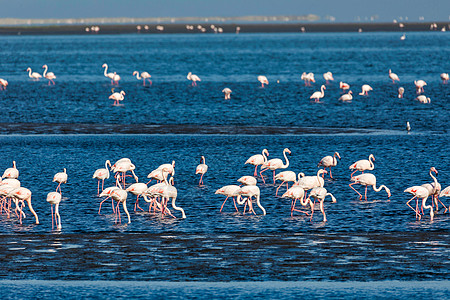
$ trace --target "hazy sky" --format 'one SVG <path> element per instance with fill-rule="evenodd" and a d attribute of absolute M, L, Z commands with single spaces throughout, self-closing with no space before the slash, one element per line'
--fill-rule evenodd
<path fill-rule="evenodd" d="M 373 16 L 378 16 L 378 21 L 391 21 L 400 17 L 408 17 L 408 21 L 418 21 L 420 16 L 423 16 L 425 21 L 449 21 L 450 9 L 450 0 L 310 0 L 127 0 L 0 0 L 0 18 L 78 18 L 101 17 L 143 17 L 224 16 L 269 15 L 298 15 L 315 14 L 320 16 L 323 22 L 326 15 L 335 17 L 337 22 L 347 22 L 356 21 L 359 16 L 362 21 Z"/>

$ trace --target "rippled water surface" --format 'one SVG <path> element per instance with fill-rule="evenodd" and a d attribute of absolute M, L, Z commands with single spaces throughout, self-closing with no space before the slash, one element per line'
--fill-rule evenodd
<path fill-rule="evenodd" d="M 425 291 L 448 296 L 448 289 L 440 289 L 439 283 L 448 286 L 450 245 L 449 213 L 441 209 L 431 222 L 428 213 L 419 221 L 405 203 L 410 197 L 403 189 L 432 181 L 427 171 L 433 166 L 439 171 L 438 179 L 444 188 L 450 184 L 448 130 L 450 85 L 441 84 L 439 74 L 449 70 L 450 35 L 435 33 L 410 33 L 405 41 L 400 41 L 398 33 L 362 34 L 302 34 L 108 36 L 2 37 L 0 77 L 9 80 L 7 91 L 0 91 L 3 133 L 0 137 L 2 151 L 1 170 L 10 167 L 13 160 L 17 162 L 22 184 L 33 192 L 32 202 L 41 222 L 37 226 L 27 207 L 23 225 L 13 216 L 0 215 L 0 279 L 15 279 L 18 286 L 34 279 L 34 290 L 45 289 L 45 280 L 196 281 L 213 282 L 236 281 L 233 287 L 208 285 L 201 291 L 220 291 L 234 289 L 243 292 L 241 281 L 274 281 L 270 287 L 253 286 L 255 293 L 265 295 L 267 287 L 273 297 L 293 296 L 276 287 L 278 281 L 353 281 L 410 281 L 416 285 L 418 281 L 433 285 Z M 337 198 L 337 203 L 324 202 L 328 221 L 324 224 L 320 211 L 316 211 L 312 221 L 304 215 L 290 216 L 290 202 L 277 196 L 268 171 L 268 184 L 259 183 L 262 204 L 267 211 L 267 216 L 236 213 L 230 201 L 219 214 L 224 197 L 213 193 L 222 186 L 235 183 L 240 176 L 253 174 L 253 167 L 243 164 L 247 158 L 267 147 L 271 158 L 282 158 L 282 149 L 291 149 L 289 170 L 315 175 L 320 158 L 338 151 L 342 157 L 333 172 L 334 180 L 325 179 L 325 187 Z M 106 201 L 98 215 L 97 182 L 91 176 L 108 159 L 113 161 L 127 156 L 134 162 L 139 180 L 145 183 L 147 174 L 161 164 L 176 161 L 175 185 L 178 190 L 177 204 L 186 210 L 187 219 L 174 218 L 133 211 L 134 195 L 127 198 L 132 224 L 115 224 L 110 202 Z M 376 193 L 370 188 L 367 201 L 360 201 L 349 185 L 349 164 L 368 157 L 371 152 L 376 157 L 374 173 L 378 184 L 386 184 L 393 194 L 389 201 L 384 191 Z M 45 201 L 47 193 L 54 190 L 53 175 L 66 167 L 70 179 L 62 187 L 63 200 L 61 205 L 62 231 L 52 231 L 49 204 Z M 105 62 L 123 77 L 117 90 L 127 91 L 123 106 L 115 107 L 108 99 L 112 86 L 103 75 L 101 65 Z M 45 80 L 35 82 L 28 78 L 25 69 L 29 66 L 38 71 L 45 62 L 57 76 L 56 86 L 48 86 Z M 335 81 L 327 86 L 322 104 L 311 103 L 308 97 L 324 83 L 321 73 L 334 72 Z M 431 103 L 426 105 L 413 100 L 416 96 L 413 80 L 426 80 L 425 94 L 431 98 Z M 355 94 L 352 103 L 340 103 L 339 81 L 348 82 Z M 393 85 L 386 74 L 389 68 L 398 74 L 406 91 L 404 99 L 396 99 L 398 84 Z M 204 177 L 205 186 L 198 186 L 199 176 L 193 174 L 202 154 L 210 168 Z M 153 86 L 145 87 L 130 74 L 136 70 L 152 73 Z M 316 73 L 316 84 L 307 88 L 299 78 L 303 71 Z M 325 291 L 318 296 L 348 296 L 347 287 L 335 285 L 332 294 Z M 185 76 L 190 70 L 202 78 L 197 87 L 191 87 Z M 367 83 L 375 89 L 367 97 L 359 96 L 360 86 Z M 271 82 L 263 90 L 255 78 L 264 73 Z M 224 101 L 221 91 L 225 86 L 233 89 L 232 100 Z M 175 288 L 178 295 L 199 287 L 182 284 Z M 159 294 L 164 296 L 172 287 L 160 282 Z M 364 286 L 369 295 L 377 296 L 376 288 Z M 413 290 L 405 289 L 396 298 L 413 294 Z M 412 124 L 411 134 L 404 131 L 406 120 Z M 305 285 L 289 287 L 305 294 Z M 143 288 L 132 283 L 137 296 Z M 94 295 L 100 295 L 101 285 L 94 287 Z M 383 282 L 382 289 L 389 290 L 392 286 Z M 84 296 L 92 296 L 89 287 Z M 109 287 L 112 293 L 120 286 Z M 112 178 L 105 185 L 114 185 Z M 4 280 L 4 286 L 14 286 Z"/>

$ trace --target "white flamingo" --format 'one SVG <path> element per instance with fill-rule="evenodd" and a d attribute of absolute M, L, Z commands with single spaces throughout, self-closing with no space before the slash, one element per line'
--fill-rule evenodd
<path fill-rule="evenodd" d="M 236 201 L 234 197 L 238 197 L 239 195 L 240 186 L 236 185 L 226 185 L 217 190 L 216 190 L 215 194 L 220 194 L 226 196 L 226 197 L 220 209 L 220 213 L 221 212 L 226 202 L 229 197 L 232 197 L 236 211 L 238 212 L 238 209 L 236 205 Z"/>
<path fill-rule="evenodd" d="M 232 90 L 228 88 L 224 88 L 222 91 L 222 93 L 224 93 L 225 100 L 227 100 L 231 99 L 231 96 Z"/>
<path fill-rule="evenodd" d="M 422 88 L 428 84 L 423 80 L 416 80 L 418 81 L 414 81 L 414 83 L 416 87 L 416 92 L 418 93 L 422 93 L 424 92 L 424 88 Z"/>
<path fill-rule="evenodd" d="M 61 225 L 61 218 L 59 212 L 59 205 L 61 201 L 62 197 L 60 193 L 56 192 L 51 192 L 47 194 L 47 200 L 51 205 L 52 225 L 52 230 L 53 228 L 53 223 L 55 223 L 57 230 L 61 230 L 62 226 Z M 55 212 L 53 212 L 53 205 L 55 205 Z"/>
<path fill-rule="evenodd" d="M 118 106 L 119 104 L 120 106 L 119 101 L 123 101 L 126 94 L 124 91 L 119 92 L 114 92 L 114 93 L 110 95 L 108 99 L 110 99 L 114 100 L 113 106 Z"/>
<path fill-rule="evenodd" d="M 110 72 L 111 73 L 107 73 L 108 67 L 108 66 L 105 62 L 102 66 L 102 68 L 105 68 L 104 72 L 104 76 L 110 79 L 111 79 L 111 85 L 115 84 L 114 83 L 113 79 L 115 74 Z"/>
<path fill-rule="evenodd" d="M 343 94 L 339 99 L 339 100 L 344 101 L 351 101 L 353 98 L 351 89 L 347 94 Z"/>
<path fill-rule="evenodd" d="M 269 153 L 267 149 L 263 149 L 261 154 L 252 155 L 250 158 L 249 157 L 245 163 L 246 164 L 251 164 L 255 166 L 254 175 L 256 178 L 257 176 L 257 167 L 264 164 L 267 160 L 267 158 L 269 155 Z M 265 182 L 263 177 L 261 174 L 261 179 L 262 177 L 264 184 Z"/>
<path fill-rule="evenodd" d="M 197 75 L 193 74 L 191 73 L 193 72 L 189 72 L 187 76 L 187 79 L 191 81 L 192 81 L 192 86 L 197 86 L 197 81 L 201 81 L 201 80 Z"/>
<path fill-rule="evenodd" d="M 415 195 L 405 203 L 416 213 L 416 219 L 418 218 L 420 221 L 421 217 L 421 216 L 418 205 L 418 199 L 422 199 L 422 203 L 421 207 L 426 209 L 430 209 L 430 213 L 431 221 L 432 221 L 434 216 L 434 212 L 432 206 L 430 206 L 426 205 L 426 201 L 429 195 L 429 194 L 428 190 L 424 187 L 420 186 L 413 186 L 404 190 L 404 192 L 411 193 L 409 194 Z M 416 202 L 416 209 L 415 209 L 409 204 L 413 199 L 417 199 Z"/>
<path fill-rule="evenodd" d="M 403 98 L 404 93 L 405 89 L 403 87 L 399 87 L 398 92 L 398 98 Z"/>
<path fill-rule="evenodd" d="M 6 88 L 8 85 L 8 81 L 4 79 L 0 78 L 0 90 L 6 90 Z"/>
<path fill-rule="evenodd" d="M 375 161 L 375 156 L 374 158 L 373 154 L 370 154 L 368 160 L 361 160 L 357 161 L 351 165 L 349 167 L 350 170 L 356 170 L 351 173 L 351 177 L 353 177 L 353 175 L 356 171 L 360 171 L 363 173 L 367 170 L 372 170 L 374 169 L 374 165 L 373 161 Z"/>
<path fill-rule="evenodd" d="M 343 91 L 348 90 L 350 89 L 350 85 L 349 84 L 344 82 L 340 82 L 340 87 Z"/>
<path fill-rule="evenodd" d="M 327 72 L 323 74 L 324 79 L 326 80 L 326 84 L 329 84 L 329 81 L 333 81 L 334 80 L 332 72 Z"/>
<path fill-rule="evenodd" d="M 319 202 L 320 211 L 322 212 L 323 216 L 323 222 L 327 221 L 326 215 L 324 209 L 324 200 L 326 196 L 330 196 L 331 198 L 333 203 L 337 203 L 336 198 L 323 187 L 314 187 L 310 192 L 308 199 L 308 201 L 310 197 L 312 197 L 316 200 L 320 201 Z M 310 201 L 311 209 L 311 215 L 310 220 L 312 220 L 314 212 L 315 200 L 314 202 Z"/>
<path fill-rule="evenodd" d="M 255 211 L 253 209 L 252 198 L 255 197 L 256 199 L 257 206 L 263 211 L 263 215 L 266 215 L 266 211 L 264 207 L 261 205 L 260 200 L 260 191 L 259 187 L 252 185 L 247 185 L 240 188 L 239 193 L 242 197 L 242 201 L 237 201 L 239 205 L 245 204 L 244 203 L 249 206 L 249 211 L 254 213 L 256 215 Z M 244 209 L 244 215 L 245 213 L 245 207 Z"/>
<path fill-rule="evenodd" d="M 339 153 L 337 152 L 335 152 L 332 157 L 329 155 L 322 158 L 319 162 L 317 166 L 320 167 L 321 165 L 324 169 L 329 168 L 330 177 L 332 178 L 331 167 L 335 167 L 336 166 L 338 161 L 336 158 L 336 157 L 340 160 L 341 158 Z"/>
<path fill-rule="evenodd" d="M 421 103 L 430 103 L 431 101 L 431 99 L 430 98 L 425 96 L 426 95 L 420 95 L 415 99 L 417 100 Z"/>
<path fill-rule="evenodd" d="M 140 80 L 142 79 L 143 81 L 143 86 L 145 86 L 145 84 L 146 78 L 149 82 L 150 86 L 152 85 L 152 81 L 150 80 L 151 76 L 148 72 L 142 72 L 139 76 L 139 72 L 138 71 L 134 71 L 133 74 L 134 77 L 135 75 L 137 79 Z"/>
<path fill-rule="evenodd" d="M 355 182 L 348 185 L 353 189 L 353 190 L 359 194 L 360 198 L 361 201 L 362 197 L 362 194 L 357 191 L 353 186 L 355 184 L 360 184 L 364 186 L 365 186 L 365 200 L 367 200 L 367 192 L 368 186 L 372 186 L 372 187 L 375 192 L 379 192 L 380 191 L 384 188 L 387 194 L 389 199 L 391 195 L 390 189 L 388 188 L 384 185 L 382 185 L 377 188 L 376 185 L 376 176 L 370 173 L 365 173 L 352 177 L 351 180 Z"/>
<path fill-rule="evenodd" d="M 264 88 L 264 84 L 267 84 L 268 86 L 269 82 L 266 76 L 261 75 L 260 74 L 257 78 L 260 83 L 261 83 L 261 87 Z"/>
<path fill-rule="evenodd" d="M 101 168 L 96 170 L 94 173 L 92 178 L 98 179 L 98 191 L 97 195 L 99 195 L 100 191 L 99 185 L 100 183 L 100 179 L 102 182 L 102 191 L 104 188 L 104 181 L 105 179 L 109 179 L 110 175 L 110 173 L 108 167 L 108 166 L 111 167 L 111 164 L 109 160 L 106 160 L 105 164 L 105 168 Z"/>
<path fill-rule="evenodd" d="M 393 84 L 395 84 L 395 81 L 400 81 L 399 77 L 398 76 L 398 75 L 392 72 L 390 68 L 389 70 L 389 77 L 392 81 Z"/>
<path fill-rule="evenodd" d="M 38 80 L 43 77 L 38 73 L 36 72 L 32 72 L 31 68 L 29 66 L 27 69 L 27 72 L 29 72 L 29 77 L 35 80 Z"/>
<path fill-rule="evenodd" d="M 440 77 L 441 79 L 443 84 L 447 84 L 450 79 L 450 78 L 448 73 L 442 73 L 441 75 L 440 73 Z"/>
<path fill-rule="evenodd" d="M 321 87 L 321 91 L 317 91 L 313 93 L 310 97 L 310 99 L 315 99 L 315 102 L 320 102 L 320 99 L 324 97 L 324 90 L 326 89 L 325 85 L 322 85 Z"/>
<path fill-rule="evenodd" d="M 291 153 L 291 151 L 287 148 L 286 147 L 283 151 L 283 155 L 285 159 L 286 163 L 284 165 L 282 160 L 277 158 L 268 160 L 264 163 L 263 164 L 261 168 L 265 168 L 259 173 L 261 174 L 267 170 L 272 170 L 273 172 L 273 182 L 275 185 L 275 170 L 280 169 L 285 169 L 290 166 L 289 165 L 289 161 L 286 155 L 286 153 L 292 154 Z"/>
<path fill-rule="evenodd" d="M 368 92 L 373 90 L 371 86 L 367 84 L 365 84 L 362 86 L 362 90 L 360 94 L 359 92 L 359 95 L 368 95 Z"/>
<path fill-rule="evenodd" d="M 203 156 L 201 156 L 200 164 L 196 167 L 196 173 L 194 174 L 201 174 L 201 177 L 199 181 L 199 185 L 203 184 L 203 175 L 207 172 L 208 168 L 207 164 L 206 166 L 205 157 Z"/>
<path fill-rule="evenodd" d="M 54 73 L 52 72 L 48 72 L 47 74 L 48 68 L 48 66 L 47 65 L 43 65 L 42 69 L 43 68 L 45 68 L 43 75 L 43 77 L 49 80 L 48 85 L 50 85 L 50 81 L 54 86 L 55 84 L 56 83 L 52 80 L 57 78 L 56 77 Z"/>
<path fill-rule="evenodd" d="M 7 168 L 4 172 L 2 176 L 2 179 L 6 178 L 17 179 L 19 175 L 19 171 L 16 167 L 16 163 L 17 162 L 13 161 L 13 167 L 11 168 Z"/>

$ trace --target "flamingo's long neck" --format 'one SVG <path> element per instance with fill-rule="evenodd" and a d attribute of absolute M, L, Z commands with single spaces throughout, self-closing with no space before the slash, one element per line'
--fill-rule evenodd
<path fill-rule="evenodd" d="M 335 196 L 330 193 L 328 193 L 324 196 L 327 197 L 325 196 L 330 196 L 332 198 L 332 202 L 335 203 L 337 202 L 336 198 L 334 197 Z"/>
<path fill-rule="evenodd" d="M 324 182 L 320 175 L 321 173 L 322 175 L 323 171 L 322 169 L 318 171 L 316 177 L 317 175 L 317 180 L 319 184 L 320 187 L 323 187 L 324 186 Z"/>
<path fill-rule="evenodd" d="M 283 154 L 286 161 L 286 164 L 283 164 L 283 168 L 287 168 L 289 165 L 289 161 L 286 155 L 286 152 L 288 151 L 283 151 Z"/>
<path fill-rule="evenodd" d="M 433 176 L 431 169 L 429 173 L 429 174 L 432 178 L 434 182 L 435 186 L 434 187 L 436 188 L 438 184 L 438 182 L 435 176 Z"/>
<path fill-rule="evenodd" d="M 176 197 L 173 197 L 172 200 L 172 207 L 176 210 L 181 211 L 182 215 L 182 217 L 183 219 L 187 217 L 186 216 L 183 208 L 176 206 Z"/>
<path fill-rule="evenodd" d="M 139 81 L 141 78 L 139 74 L 139 72 L 136 72 L 136 77 Z"/>
<path fill-rule="evenodd" d="M 264 163 L 268 162 L 267 161 L 267 156 L 265 154 L 265 150 L 263 150 L 262 153 Z"/>
<path fill-rule="evenodd" d="M 107 179 L 109 179 L 110 174 L 108 166 L 108 162 L 110 167 L 111 165 L 108 160 L 107 162 L 106 160 L 105 164 L 105 168 L 107 171 Z"/>
<path fill-rule="evenodd" d="M 374 168 L 374 164 L 372 160 L 373 156 L 370 156 L 369 159 L 370 166 L 369 170 L 373 170 Z"/>
<path fill-rule="evenodd" d="M 258 207 L 263 211 L 263 215 L 266 215 L 266 212 L 265 208 L 261 205 L 260 200 L 260 194 L 257 194 L 256 197 L 256 202 Z"/>
<path fill-rule="evenodd" d="M 45 65 L 45 69 L 43 75 L 43 77 L 45 77 L 48 69 L 48 67 L 49 66 Z"/>
<path fill-rule="evenodd" d="M 29 77 L 32 78 L 31 74 L 32 72 L 31 68 L 27 69 L 29 70 Z"/>
<path fill-rule="evenodd" d="M 104 76 L 107 77 L 108 77 L 107 74 L 107 72 L 108 66 L 105 64 Z"/>
<path fill-rule="evenodd" d="M 205 159 L 205 157 L 203 155 L 202 158 L 203 164 L 206 164 Z"/>
<path fill-rule="evenodd" d="M 324 96 L 324 86 L 321 86 L 321 94 L 323 98 Z"/>

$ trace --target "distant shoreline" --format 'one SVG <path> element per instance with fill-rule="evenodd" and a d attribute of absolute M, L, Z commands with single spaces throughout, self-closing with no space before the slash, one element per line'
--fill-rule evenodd
<path fill-rule="evenodd" d="M 394 32 L 425 31 L 430 31 L 430 24 L 434 22 L 424 23 L 403 23 L 405 27 L 401 28 L 399 23 L 392 23 L 280 23 L 263 23 L 259 24 L 251 23 L 235 24 L 226 23 L 222 24 L 218 23 L 214 25 L 216 29 L 220 27 L 223 33 L 236 33 L 236 28 L 240 26 L 240 33 L 259 33 L 296 32 L 301 33 L 303 27 L 305 33 L 312 32 L 356 32 L 360 29 L 364 32 L 375 32 L 379 31 Z M 188 30 L 186 24 L 180 24 L 131 24 L 103 25 L 99 24 L 81 25 L 61 25 L 39 26 L 4 26 L 0 27 L 0 35 L 68 35 L 83 34 L 87 35 L 96 34 L 133 34 L 137 33 L 146 34 L 177 33 L 203 33 L 197 27 L 200 23 L 192 23 L 194 29 Z M 450 22 L 436 22 L 438 28 L 434 31 L 440 31 L 443 27 L 450 32 Z M 212 24 L 202 23 L 205 33 L 214 33 Z M 99 26 L 99 32 L 91 32 L 91 26 Z M 157 30 L 158 25 L 163 27 L 163 30 Z M 139 31 L 136 26 L 142 26 Z M 85 30 L 89 27 L 89 31 Z"/>

